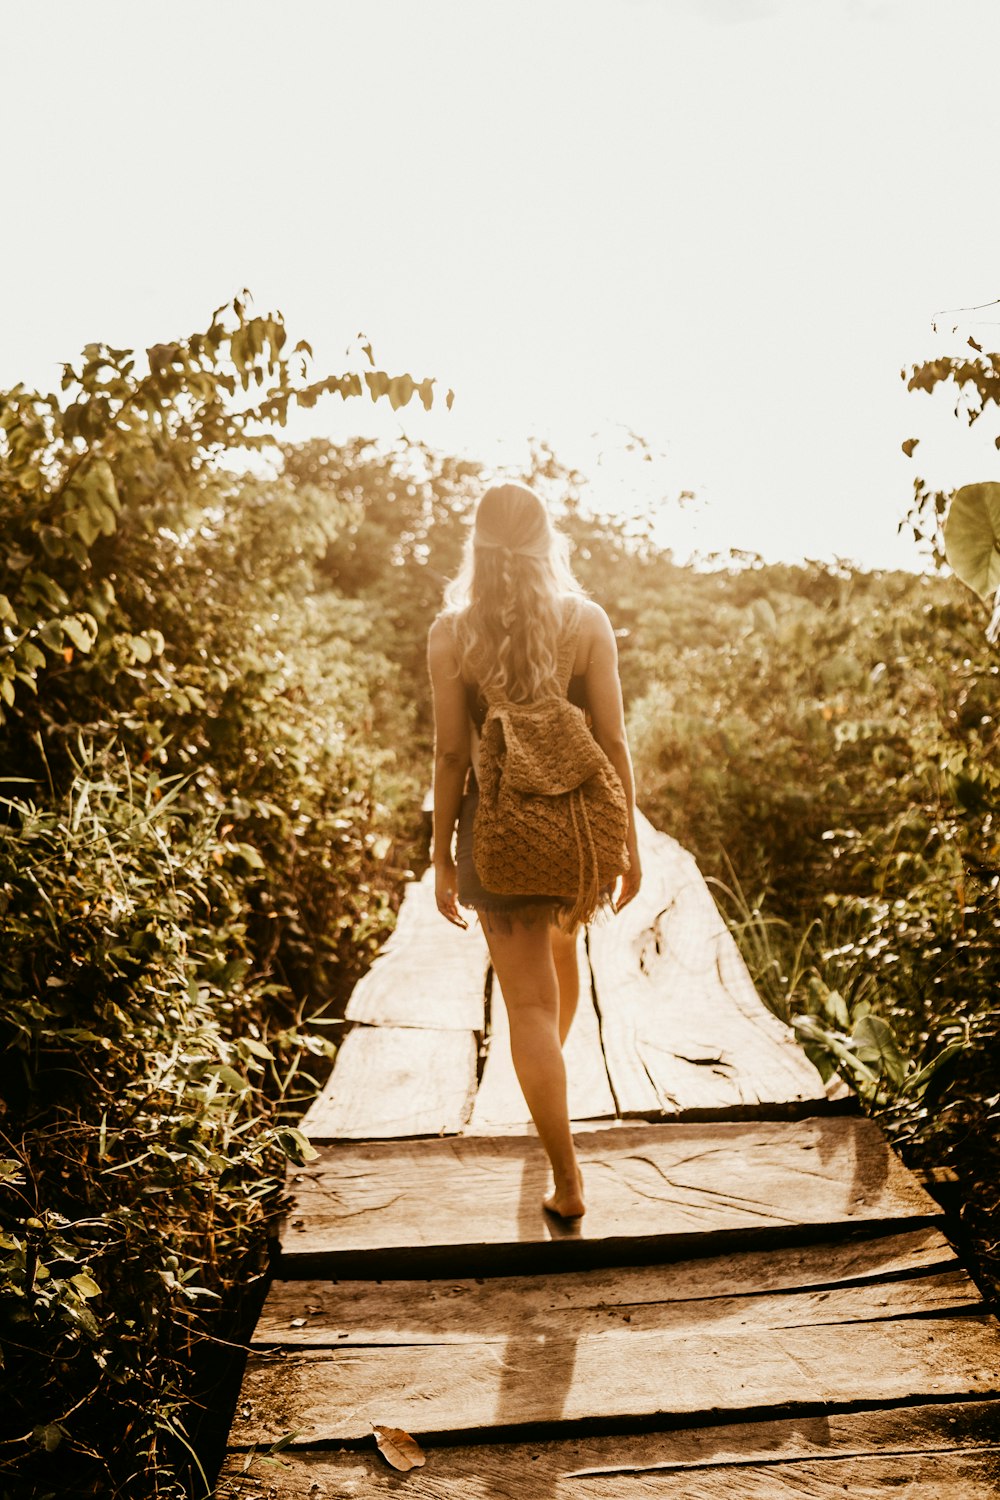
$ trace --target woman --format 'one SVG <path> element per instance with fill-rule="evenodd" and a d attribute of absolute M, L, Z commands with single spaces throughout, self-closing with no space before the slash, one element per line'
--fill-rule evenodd
<path fill-rule="evenodd" d="M 450 922 L 466 928 L 458 903 L 477 910 L 508 1011 L 513 1066 L 553 1171 L 554 1189 L 543 1201 L 546 1209 L 566 1219 L 584 1214 L 583 1184 L 570 1129 L 563 1048 L 578 1001 L 577 930 L 564 927 L 569 902 L 547 896 L 501 896 L 483 889 L 472 862 L 472 828 L 477 798 L 479 733 L 485 714 L 484 685 L 517 702 L 533 702 L 570 676 L 568 696 L 588 711 L 593 735 L 617 771 L 628 800 L 628 870 L 621 878 L 612 909 L 619 912 L 640 888 L 640 865 L 636 837 L 633 771 L 625 731 L 615 636 L 604 609 L 586 598 L 570 571 L 565 540 L 553 529 L 544 505 L 532 489 L 512 484 L 488 488 L 479 504 L 461 572 L 446 593 L 446 608 L 429 629 L 428 655 L 435 714 L 434 853 L 437 907 Z M 457 860 L 452 848 L 457 823 Z"/>

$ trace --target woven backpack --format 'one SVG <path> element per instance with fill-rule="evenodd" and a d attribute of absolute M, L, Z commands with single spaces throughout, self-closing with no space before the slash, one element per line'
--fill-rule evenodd
<path fill-rule="evenodd" d="M 484 690 L 487 710 L 479 742 L 479 800 L 473 828 L 473 862 L 485 890 L 502 895 L 551 896 L 569 904 L 566 922 L 589 921 L 601 904 L 606 890 L 630 865 L 625 843 L 629 820 L 627 799 L 617 771 L 588 728 L 583 710 L 566 698 L 581 620 L 579 601 L 575 599 L 561 639 L 558 661 L 558 691 L 529 703 L 514 703 L 492 689 Z"/>

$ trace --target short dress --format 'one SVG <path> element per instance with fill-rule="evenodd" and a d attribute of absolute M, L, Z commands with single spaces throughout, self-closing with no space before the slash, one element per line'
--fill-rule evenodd
<path fill-rule="evenodd" d="M 457 894 L 459 905 L 487 914 L 490 921 L 508 931 L 514 919 L 523 924 L 558 923 L 561 916 L 572 908 L 573 902 L 559 896 L 504 894 L 489 891 L 481 884 L 473 859 L 473 828 L 479 796 L 479 791 L 474 769 L 470 767 L 459 813 L 456 838 Z M 481 732 L 488 707 L 476 683 L 465 683 L 468 709 L 477 734 Z M 583 673 L 570 676 L 567 692 L 568 700 L 587 712 L 586 684 Z M 571 616 L 569 632 L 561 644 L 560 654 L 575 650 L 578 634 L 579 610 Z"/>

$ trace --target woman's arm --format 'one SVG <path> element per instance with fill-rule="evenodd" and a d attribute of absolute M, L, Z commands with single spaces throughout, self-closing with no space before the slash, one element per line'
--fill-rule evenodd
<path fill-rule="evenodd" d="M 453 840 L 469 766 L 471 728 L 466 699 L 465 685 L 460 676 L 452 631 L 445 619 L 439 618 L 431 625 L 428 640 L 428 667 L 432 685 L 435 728 L 433 838 L 433 853 L 437 905 L 442 914 L 455 925 L 465 928 L 469 925 L 459 912 L 457 904 L 457 874 L 453 851 Z"/>
<path fill-rule="evenodd" d="M 591 602 L 589 623 L 592 636 L 585 677 L 586 690 L 594 737 L 612 763 L 622 782 L 629 808 L 627 843 L 630 865 L 629 870 L 622 876 L 615 907 L 618 912 L 638 893 L 641 880 L 641 867 L 637 841 L 634 775 L 626 733 L 622 694 L 619 675 L 617 644 L 612 626 L 604 610 Z"/>

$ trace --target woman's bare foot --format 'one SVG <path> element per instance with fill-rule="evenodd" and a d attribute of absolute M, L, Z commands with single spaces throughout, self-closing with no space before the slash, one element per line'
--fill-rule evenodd
<path fill-rule="evenodd" d="M 562 1218 L 578 1218 L 585 1213 L 582 1178 L 578 1173 L 575 1179 L 562 1186 L 557 1185 L 552 1194 L 542 1200 L 544 1208 Z"/>

